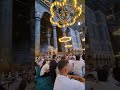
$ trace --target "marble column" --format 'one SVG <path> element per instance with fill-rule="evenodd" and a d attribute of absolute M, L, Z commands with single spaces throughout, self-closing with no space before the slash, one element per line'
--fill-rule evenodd
<path fill-rule="evenodd" d="M 57 51 L 58 47 L 57 38 L 56 25 L 53 25 L 53 37 L 54 43 L 54 47 Z"/>
<path fill-rule="evenodd" d="M 35 50 L 36 52 L 40 52 L 40 24 L 41 20 L 40 22 L 42 15 L 42 13 L 36 12 L 35 15 Z"/>
<path fill-rule="evenodd" d="M 79 33 L 76 29 L 76 34 L 77 36 L 76 37 L 78 46 L 76 47 L 79 48 L 80 48 L 81 42 Z"/>

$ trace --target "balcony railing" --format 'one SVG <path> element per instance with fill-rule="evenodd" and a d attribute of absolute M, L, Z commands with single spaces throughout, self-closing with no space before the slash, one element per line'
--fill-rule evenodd
<path fill-rule="evenodd" d="M 50 6 L 50 0 L 40 0 L 47 5 L 49 8 Z"/>
<path fill-rule="evenodd" d="M 43 3 L 48 7 L 50 7 L 51 3 L 52 0 L 35 0 L 42 3 Z"/>

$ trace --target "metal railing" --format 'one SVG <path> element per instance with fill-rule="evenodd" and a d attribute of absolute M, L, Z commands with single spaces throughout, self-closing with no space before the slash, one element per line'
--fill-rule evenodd
<path fill-rule="evenodd" d="M 51 3 L 50 0 L 36 0 L 36 1 L 44 3 L 46 6 L 50 7 Z"/>

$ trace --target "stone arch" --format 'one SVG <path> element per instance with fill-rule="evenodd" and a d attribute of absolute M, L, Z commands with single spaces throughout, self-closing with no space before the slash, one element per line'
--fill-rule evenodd
<path fill-rule="evenodd" d="M 50 24 L 48 25 L 51 28 L 52 31 L 51 31 L 50 45 L 52 45 L 53 46 L 53 43 L 54 41 L 53 41 L 53 27 L 52 24 L 50 23 L 50 15 L 51 15 L 50 12 L 46 11 L 44 11 L 41 19 L 44 18 L 44 15 L 47 15 L 48 18 L 47 19 L 48 22 L 47 23 Z M 62 52 L 62 43 L 60 43 L 58 39 L 61 38 L 63 35 L 62 29 L 57 26 L 56 25 L 57 43 L 58 43 L 58 50 L 59 52 Z M 45 21 L 43 20 L 43 21 Z M 42 21 L 41 22 L 42 22 Z M 50 26 L 49 25 L 50 25 Z"/>
<path fill-rule="evenodd" d="M 51 34 L 50 38 L 50 42 L 49 42 L 52 47 L 53 45 L 53 40 L 52 36 L 53 38 L 52 28 L 52 24 L 50 22 L 49 17 L 50 19 L 50 14 L 47 12 L 43 12 L 43 14 L 41 18 L 41 22 L 40 25 L 41 23 L 40 27 L 41 25 L 40 30 L 41 30 L 40 33 L 40 42 L 41 42 L 40 46 L 41 50 L 40 48 L 41 52 L 45 52 L 44 53 L 48 51 L 48 28 L 50 30 L 50 34 Z"/>
<path fill-rule="evenodd" d="M 53 39 L 53 25 L 51 24 L 51 22 L 50 22 L 50 17 L 51 16 L 50 13 L 46 11 L 44 11 L 41 19 L 41 38 L 43 35 L 42 35 L 42 31 L 44 31 L 45 30 L 46 33 L 47 33 L 48 29 L 51 29 L 51 37 L 50 37 L 50 44 L 51 46 L 54 46 L 54 39 Z M 61 49 L 61 44 L 58 39 L 61 38 L 63 35 L 61 28 L 58 27 L 58 26 L 56 26 L 57 42 L 58 43 L 58 51 L 61 52 L 63 50 Z M 45 40 L 49 40 L 47 39 L 47 36 Z M 42 41 L 42 39 L 41 40 Z M 46 23 L 46 24 L 45 23 Z M 42 24 L 43 24 L 43 25 Z M 44 25 L 45 25 L 45 26 Z M 45 29 L 46 29 L 46 30 Z M 46 42 L 47 42 L 47 41 Z M 41 42 L 42 43 L 42 42 Z M 46 50 L 47 51 L 47 50 Z"/>

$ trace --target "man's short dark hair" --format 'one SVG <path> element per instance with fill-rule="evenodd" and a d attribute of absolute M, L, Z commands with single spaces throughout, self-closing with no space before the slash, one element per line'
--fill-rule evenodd
<path fill-rule="evenodd" d="M 80 55 L 76 55 L 76 60 L 80 60 Z"/>
<path fill-rule="evenodd" d="M 108 80 L 109 73 L 108 72 L 106 69 L 101 69 L 97 72 L 99 81 L 103 81 L 104 82 Z"/>
<path fill-rule="evenodd" d="M 60 60 L 58 63 L 58 69 L 61 70 L 69 63 L 67 60 Z"/>

